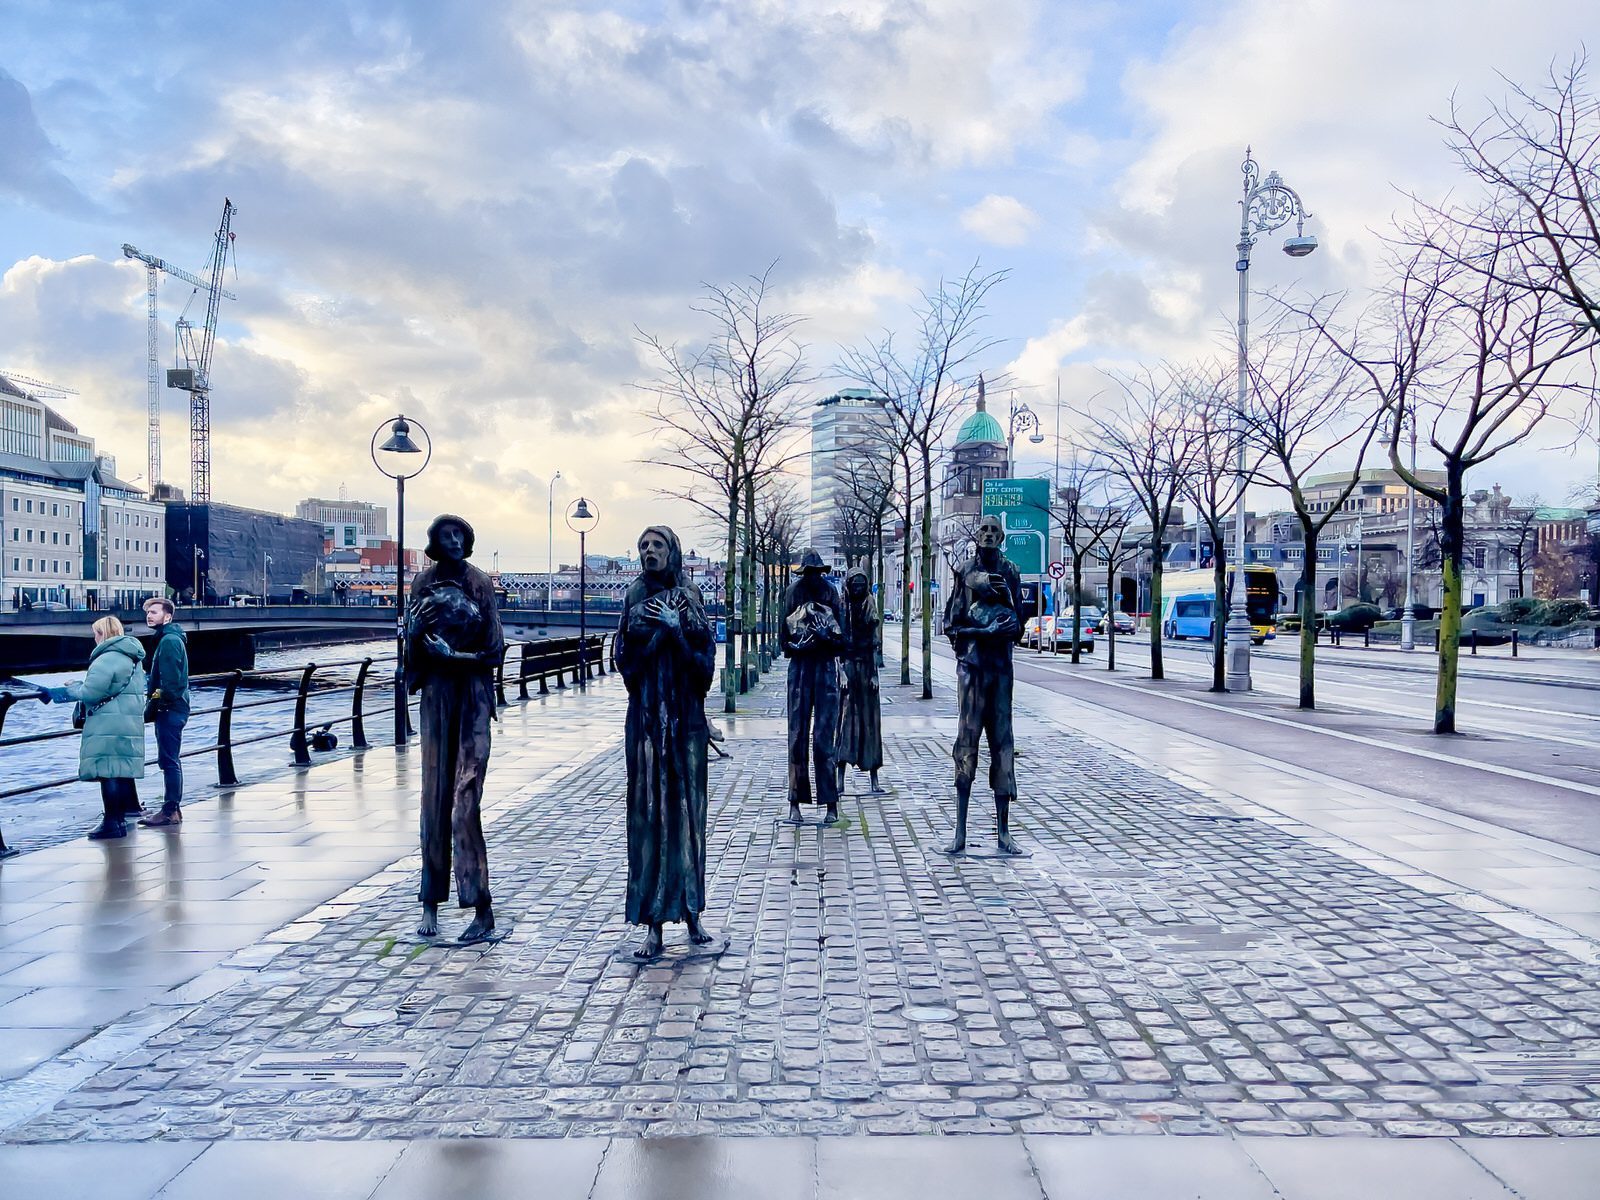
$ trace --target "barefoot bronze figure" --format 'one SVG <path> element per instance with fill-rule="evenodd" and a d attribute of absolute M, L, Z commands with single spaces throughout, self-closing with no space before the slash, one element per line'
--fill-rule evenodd
<path fill-rule="evenodd" d="M 493 673 L 505 649 L 494 589 L 488 575 L 465 561 L 472 553 L 475 533 L 464 519 L 447 513 L 433 520 L 425 553 L 434 562 L 413 580 L 406 618 L 407 650 L 406 679 L 409 692 L 419 692 L 422 760 L 421 832 L 422 872 L 419 894 L 424 914 L 416 932 L 427 938 L 438 935 L 438 907 L 450 894 L 452 853 L 458 905 L 474 909 L 474 918 L 459 939 L 463 944 L 489 940 L 495 929 L 480 808 L 490 752 L 490 721 L 495 709 Z"/>
<path fill-rule="evenodd" d="M 786 590 L 779 626 L 780 648 L 787 658 L 788 781 L 789 823 L 802 824 L 801 805 L 813 801 L 808 765 L 815 778 L 816 800 L 825 806 L 825 823 L 838 822 L 838 787 L 836 752 L 840 698 L 838 656 L 844 644 L 842 605 L 819 552 L 809 548 L 802 556 L 800 576 Z"/>
<path fill-rule="evenodd" d="M 878 775 L 883 763 L 883 751 L 877 655 L 879 623 L 868 576 L 862 568 L 853 568 L 846 574 L 844 606 L 844 648 L 840 658 L 841 710 L 837 750 L 841 791 L 847 764 L 869 773 L 871 792 L 881 792 Z"/>
<path fill-rule="evenodd" d="M 629 693 L 626 721 L 628 877 L 625 906 L 626 921 L 648 929 L 633 957 L 644 962 L 662 954 L 664 923 L 683 921 L 693 944 L 704 945 L 714 940 L 700 922 L 705 907 L 708 728 L 703 704 L 714 674 L 715 641 L 698 593 L 684 578 L 680 541 L 669 527 L 649 527 L 637 542 L 643 571 L 627 592 L 614 645 L 614 660 Z"/>
<path fill-rule="evenodd" d="M 957 797 L 956 832 L 946 852 L 955 856 L 966 852 L 968 805 L 976 771 L 980 733 L 987 738 L 990 754 L 989 780 L 995 801 L 998 847 L 1003 854 L 1023 854 L 1008 831 L 1010 807 L 1016 795 L 1012 710 L 1013 682 L 1012 648 L 1020 641 L 1026 616 L 1021 604 L 1020 574 L 1001 551 L 1005 535 L 998 517 L 984 516 L 975 531 L 976 555 L 959 566 L 944 614 L 945 630 L 956 652 L 959 713 L 958 730 L 953 749 Z"/>

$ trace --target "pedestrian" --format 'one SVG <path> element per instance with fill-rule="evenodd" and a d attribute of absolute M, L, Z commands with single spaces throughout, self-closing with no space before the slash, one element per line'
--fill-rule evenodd
<path fill-rule="evenodd" d="M 181 758 L 183 732 L 190 714 L 189 664 L 185 634 L 176 622 L 174 605 L 164 597 L 152 597 L 144 602 L 145 621 L 157 635 L 157 642 L 151 658 L 146 717 L 153 722 L 157 748 L 157 761 L 165 782 L 162 808 L 153 816 L 141 819 L 138 824 L 148 827 L 178 826 L 182 821 L 183 776 Z"/>
<path fill-rule="evenodd" d="M 105 616 L 91 626 L 96 643 L 84 679 L 50 691 L 51 700 L 78 702 L 73 724 L 81 724 L 79 780 L 100 782 L 104 814 L 101 824 L 86 835 L 95 841 L 126 837 L 126 817 L 141 812 L 134 781 L 144 775 L 144 720 L 145 698 L 144 649 L 136 638 L 127 635 L 116 616 Z"/>

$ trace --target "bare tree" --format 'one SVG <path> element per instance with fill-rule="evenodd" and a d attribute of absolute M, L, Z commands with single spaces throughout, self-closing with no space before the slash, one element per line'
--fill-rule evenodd
<path fill-rule="evenodd" d="M 1177 508 L 1191 460 L 1193 431 L 1183 412 L 1184 380 L 1181 373 L 1164 364 L 1152 369 L 1140 369 L 1126 375 L 1112 376 L 1114 394 L 1101 404 L 1078 413 L 1089 433 L 1089 441 L 1109 472 L 1121 480 L 1130 501 L 1141 510 L 1151 526 L 1151 623 L 1149 635 L 1152 679 L 1164 679 L 1160 614 L 1162 606 L 1162 573 L 1166 531 Z"/>
<path fill-rule="evenodd" d="M 1216 364 L 1203 364 L 1184 372 L 1182 412 L 1190 424 L 1190 469 L 1182 477 L 1182 497 L 1195 508 L 1197 527 L 1202 527 L 1211 540 L 1214 602 L 1210 638 L 1212 645 L 1212 692 L 1226 692 L 1225 631 L 1230 595 L 1228 581 L 1228 530 L 1234 525 L 1239 494 L 1238 451 L 1235 416 L 1237 407 L 1232 372 Z M 1246 454 L 1259 458 L 1260 450 L 1246 439 Z M 1245 587 L 1243 570 L 1235 570 L 1235 586 Z"/>
<path fill-rule="evenodd" d="M 763 640 L 761 649 L 764 668 L 768 665 L 774 648 L 777 601 L 788 584 L 794 559 L 805 530 L 806 509 L 805 500 L 794 479 L 787 476 L 773 476 L 760 488 L 756 502 L 757 555 L 762 573 L 762 603 L 760 623 Z"/>
<path fill-rule="evenodd" d="M 1522 244 L 1512 232 L 1476 226 L 1469 211 L 1458 220 L 1423 210 L 1396 238 L 1392 281 L 1387 287 L 1379 331 L 1340 333 L 1323 321 L 1320 328 L 1365 378 L 1383 408 L 1384 434 L 1393 468 L 1414 490 L 1439 504 L 1443 572 L 1434 732 L 1455 733 L 1467 472 L 1527 439 L 1561 396 L 1586 397 L 1585 386 L 1567 367 L 1593 347 L 1593 331 L 1572 321 L 1570 303 L 1556 290 L 1529 288 L 1515 281 Z M 1405 430 L 1414 419 L 1444 463 L 1444 483 L 1427 482 L 1409 469 L 1400 450 Z"/>
<path fill-rule="evenodd" d="M 1106 570 L 1106 610 L 1109 617 L 1107 629 L 1106 670 L 1115 672 L 1117 637 L 1115 615 L 1119 609 L 1119 577 L 1122 570 L 1142 553 L 1143 546 L 1126 538 L 1132 518 L 1138 507 L 1128 496 L 1107 493 L 1100 504 L 1088 509 L 1085 531 L 1089 539 L 1086 549 Z"/>
<path fill-rule="evenodd" d="M 800 391 L 808 382 L 804 350 L 795 337 L 801 316 L 772 311 L 767 302 L 771 269 L 731 286 L 708 285 L 692 309 L 705 318 L 713 330 L 703 346 L 687 350 L 640 331 L 638 336 L 656 363 L 656 378 L 643 386 L 653 397 L 654 452 L 647 460 L 685 475 L 684 485 L 662 491 L 718 519 L 726 542 L 724 593 L 729 614 L 744 584 L 744 605 L 730 625 L 724 649 L 724 712 L 735 712 L 739 683 L 749 675 L 749 638 L 745 638 L 743 670 L 734 661 L 740 625 L 753 623 L 754 599 L 753 540 L 755 490 L 762 480 L 781 471 L 794 459 Z"/>
<path fill-rule="evenodd" d="M 1297 314 L 1283 313 L 1256 342 L 1249 363 L 1250 392 L 1245 413 L 1245 438 L 1257 459 L 1256 480 L 1286 493 L 1301 533 L 1301 568 L 1296 590 L 1300 620 L 1299 655 L 1299 708 L 1315 709 L 1315 650 L 1318 606 L 1317 553 L 1320 535 L 1340 513 L 1359 482 L 1361 468 L 1378 429 L 1379 417 L 1371 397 L 1362 395 L 1362 378 L 1325 332 L 1334 330 L 1332 306 L 1318 303 L 1305 309 L 1312 319 L 1304 322 Z M 1323 472 L 1332 457 L 1350 463 L 1350 477 L 1333 498 L 1316 511 L 1305 495 L 1310 476 Z"/>
<path fill-rule="evenodd" d="M 964 402 L 968 368 L 997 342 L 982 335 L 986 296 L 1008 273 L 984 272 L 977 263 L 957 280 L 942 280 L 933 292 L 925 292 L 914 315 L 917 329 L 904 350 L 892 335 L 845 353 L 840 373 L 886 397 L 895 422 L 902 434 L 906 524 L 903 534 L 908 567 L 914 496 L 920 496 L 920 530 L 919 579 L 922 646 L 922 699 L 932 698 L 933 588 L 934 547 L 933 524 L 934 459 L 949 424 Z M 907 662 L 902 681 L 909 682 L 909 628 L 902 631 Z M 904 616 L 909 624 L 909 603 Z"/>
<path fill-rule="evenodd" d="M 1527 585 L 1526 576 L 1537 548 L 1539 517 L 1542 502 L 1538 494 L 1525 497 L 1520 505 L 1510 506 L 1507 511 L 1506 531 L 1509 536 L 1509 548 L 1516 565 L 1518 597 L 1530 595 Z"/>

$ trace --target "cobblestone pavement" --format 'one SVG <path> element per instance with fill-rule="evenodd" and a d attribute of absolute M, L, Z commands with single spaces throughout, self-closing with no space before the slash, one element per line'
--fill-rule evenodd
<path fill-rule="evenodd" d="M 284 948 L 260 974 L 210 1001 L 7 1136 L 12 1139 L 551 1137 L 618 1134 L 1115 1133 L 1475 1136 L 1600 1134 L 1600 969 L 1309 842 L 1292 819 L 1245 817 L 1023 711 L 1019 743 L 1049 748 L 1019 761 L 1021 834 L 1031 858 L 945 858 L 950 732 L 903 697 L 887 719 L 886 795 L 850 795 L 843 832 L 783 827 L 784 746 L 776 720 L 743 719 L 729 735 L 733 759 L 713 765 L 708 919 L 733 939 L 725 955 L 640 968 L 612 956 L 633 935 L 622 923 L 624 763 L 615 748 L 598 753 L 556 792 L 513 804 L 489 835 L 497 912 L 514 927 L 501 945 L 463 950 L 421 946 L 412 935 L 416 861 L 402 861 L 273 939 Z M 383 1084 L 273 1076 L 282 1053 L 360 1052 Z M 993 828 L 978 814 L 974 849 L 988 850 Z"/>

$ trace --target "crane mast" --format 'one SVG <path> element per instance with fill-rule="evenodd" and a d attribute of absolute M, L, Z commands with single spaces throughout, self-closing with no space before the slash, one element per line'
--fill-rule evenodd
<path fill-rule="evenodd" d="M 209 264 L 209 283 L 203 285 L 207 294 L 206 316 L 198 339 L 192 324 L 185 320 L 178 321 L 176 327 L 178 342 L 187 366 L 168 371 L 167 386 L 190 392 L 191 502 L 208 503 L 211 497 L 211 465 L 209 372 L 214 345 L 217 320 L 223 291 L 221 284 L 232 239 L 231 222 L 236 209 L 226 197 Z"/>
<path fill-rule="evenodd" d="M 161 411 L 159 354 L 158 281 L 162 273 L 189 283 L 197 289 L 209 289 L 209 283 L 158 257 L 144 253 L 133 245 L 125 243 L 122 247 L 124 256 L 145 264 L 147 274 L 147 480 L 152 491 L 162 478 Z M 221 295 L 229 299 L 238 298 L 232 293 L 224 290 Z"/>

